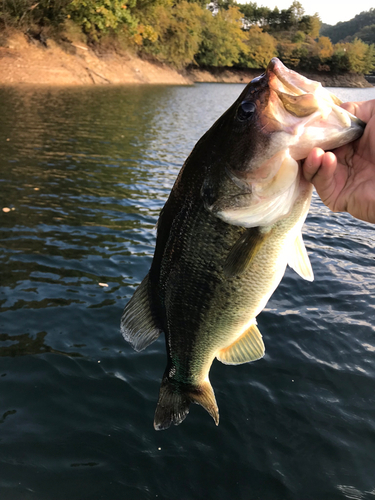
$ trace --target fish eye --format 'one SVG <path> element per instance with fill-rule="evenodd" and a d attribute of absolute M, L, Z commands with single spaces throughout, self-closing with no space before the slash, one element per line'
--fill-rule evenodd
<path fill-rule="evenodd" d="M 239 121 L 245 121 L 249 119 L 252 116 L 256 109 L 256 105 L 252 102 L 247 101 L 243 101 L 240 105 L 237 111 L 237 117 Z"/>

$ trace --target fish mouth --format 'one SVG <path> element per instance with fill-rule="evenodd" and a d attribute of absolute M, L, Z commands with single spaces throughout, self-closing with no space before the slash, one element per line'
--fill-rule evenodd
<path fill-rule="evenodd" d="M 358 138 L 363 132 L 365 123 L 341 107 L 341 100 L 322 86 L 319 82 L 313 81 L 285 67 L 279 59 L 273 58 L 268 65 L 265 76 L 268 81 L 269 93 L 268 105 L 261 116 L 263 131 L 274 132 L 281 131 L 290 136 L 287 140 L 284 134 L 283 141 L 289 145 L 291 155 L 296 161 L 304 159 L 313 147 L 318 146 L 325 150 L 334 149 Z"/>

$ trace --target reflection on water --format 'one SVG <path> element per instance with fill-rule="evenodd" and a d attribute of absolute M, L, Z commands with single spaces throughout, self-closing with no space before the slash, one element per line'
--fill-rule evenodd
<path fill-rule="evenodd" d="M 211 374 L 221 412 L 221 425 L 216 429 L 202 409 L 194 405 L 185 424 L 160 435 L 152 429 L 153 414 L 166 358 L 162 337 L 142 353 L 135 353 L 122 339 L 118 328 L 122 309 L 149 268 L 154 250 L 156 221 L 180 167 L 197 140 L 239 94 L 244 86 L 207 84 L 193 87 L 124 87 L 61 89 L 26 87 L 0 89 L 2 116 L 0 123 L 0 169 L 1 207 L 11 208 L 8 212 L 0 211 L 0 475 L 0 496 L 5 499 L 71 500 L 172 498 L 307 499 L 373 498 L 375 485 L 375 338 L 374 323 L 375 287 L 373 226 L 328 211 L 315 195 L 304 236 L 315 273 L 315 283 L 307 284 L 290 269 L 258 321 L 266 346 L 266 357 L 256 363 L 234 367 L 214 363 Z M 353 100 L 375 97 L 373 88 L 349 92 Z"/>
<path fill-rule="evenodd" d="M 23 334 L 11 336 L 0 332 L 0 356 L 10 356 L 12 357 L 17 356 L 32 355 L 48 353 L 52 353 L 76 357 L 80 357 L 81 354 L 73 352 L 69 352 L 69 353 L 56 350 L 45 344 L 45 338 L 48 332 L 38 332 L 35 338 L 31 338 L 28 334 Z"/>

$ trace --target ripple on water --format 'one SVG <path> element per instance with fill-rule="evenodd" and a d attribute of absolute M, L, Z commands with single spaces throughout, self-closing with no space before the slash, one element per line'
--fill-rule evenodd
<path fill-rule="evenodd" d="M 216 498 L 276 500 L 367 498 L 374 496 L 375 418 L 374 246 L 373 227 L 342 214 L 331 214 L 315 195 L 304 233 L 316 280 L 307 284 L 290 269 L 257 322 L 266 344 L 266 356 L 256 363 L 229 367 L 214 361 L 210 376 L 217 397 L 221 421 L 218 429 L 203 408 L 193 404 L 184 425 L 156 434 L 152 426 L 160 381 L 167 362 L 163 337 L 143 352 L 135 353 L 122 339 L 118 324 L 124 306 L 149 269 L 155 244 L 155 223 L 179 169 L 197 140 L 243 90 L 242 85 L 203 84 L 192 87 L 119 87 L 83 89 L 0 88 L 2 107 L 0 135 L 10 141 L 0 140 L 2 204 L 15 210 L 0 213 L 0 351 L 1 423 L 0 497 L 50 500 L 178 498 L 182 500 Z"/>

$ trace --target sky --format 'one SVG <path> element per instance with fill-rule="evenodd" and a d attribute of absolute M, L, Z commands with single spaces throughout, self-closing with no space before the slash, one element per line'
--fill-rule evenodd
<path fill-rule="evenodd" d="M 298 0 L 302 5 L 307 15 L 311 15 L 318 13 L 322 22 L 333 25 L 341 21 L 343 22 L 352 19 L 356 15 L 363 11 L 367 11 L 375 6 L 374 0 L 343 0 L 339 1 L 325 0 Z M 264 6 L 272 9 L 277 6 L 280 10 L 289 8 L 293 2 L 293 0 L 252 0 L 259 6 Z M 249 3 L 250 0 L 238 0 L 241 3 Z"/>

